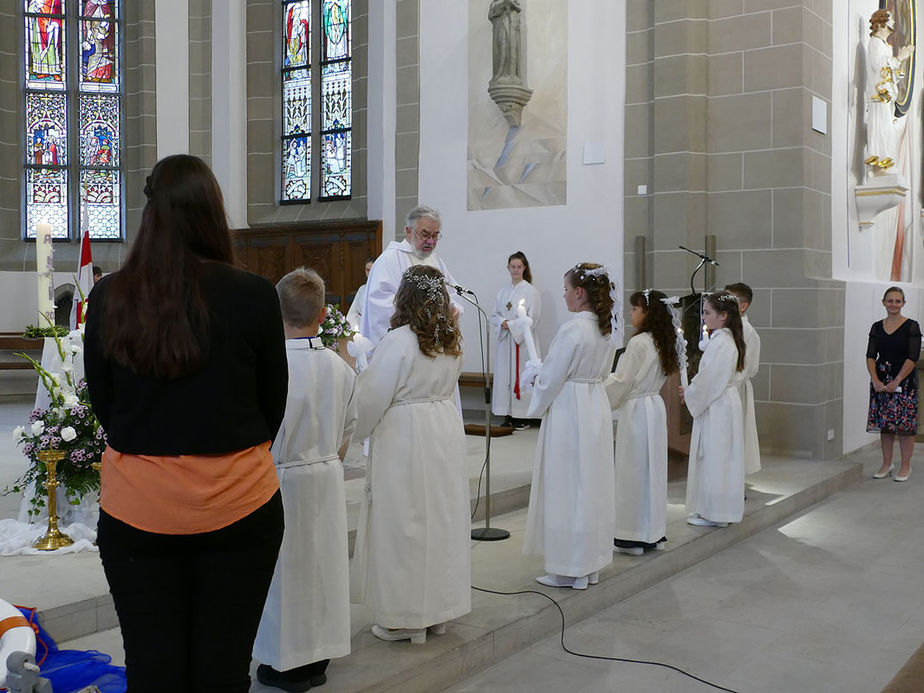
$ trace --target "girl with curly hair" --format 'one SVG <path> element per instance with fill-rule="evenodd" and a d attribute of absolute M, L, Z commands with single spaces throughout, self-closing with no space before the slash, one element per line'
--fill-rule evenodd
<path fill-rule="evenodd" d="M 744 369 L 746 348 L 738 302 L 735 296 L 725 292 L 705 296 L 703 308 L 703 321 L 709 335 L 697 374 L 681 394 L 693 418 L 686 495 L 687 523 L 695 526 L 724 527 L 730 522 L 740 522 L 744 509 L 744 478 L 745 474 L 742 406 L 737 387 L 737 373 Z"/>
<path fill-rule="evenodd" d="M 414 265 L 405 271 L 396 295 L 390 331 L 378 343 L 373 361 L 357 378 L 358 417 L 355 438 L 371 437 L 366 474 L 367 495 L 362 504 L 352 573 L 354 601 L 364 602 L 374 613 L 373 635 L 386 641 L 409 640 L 416 644 L 425 643 L 428 627 L 433 634 L 445 633 L 445 623 L 471 611 L 470 518 L 469 482 L 465 465 L 466 446 L 462 418 L 455 401 L 456 386 L 462 366 L 460 335 L 440 270 L 424 265 Z"/>
<path fill-rule="evenodd" d="M 614 507 L 614 479 L 612 421 L 603 381 L 610 371 L 617 346 L 615 339 L 615 287 L 611 282 L 606 268 L 598 264 L 580 263 L 564 275 L 564 300 L 573 317 L 561 327 L 552 342 L 536 377 L 529 413 L 530 417 L 542 417 L 534 465 L 523 553 L 544 555 L 547 574 L 536 579 L 542 585 L 583 589 L 599 580 L 598 571 L 612 562 Z"/>
<path fill-rule="evenodd" d="M 667 488 L 667 431 L 665 406 L 660 391 L 668 375 L 677 370 L 676 338 L 664 292 L 650 289 L 633 293 L 629 300 L 631 307 L 630 321 L 637 334 L 630 339 L 614 373 L 610 375 L 605 384 L 610 406 L 618 412 L 615 452 L 615 551 L 640 556 L 645 549 L 662 549 L 665 543 Z"/>

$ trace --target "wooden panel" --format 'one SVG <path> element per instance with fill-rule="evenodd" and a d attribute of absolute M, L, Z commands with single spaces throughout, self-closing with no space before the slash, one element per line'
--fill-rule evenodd
<path fill-rule="evenodd" d="M 345 312 L 359 286 L 365 283 L 365 259 L 380 254 L 382 243 L 381 221 L 367 220 L 332 221 L 234 230 L 236 247 L 240 261 L 249 270 L 265 277 L 275 283 L 286 273 L 300 266 L 307 266 L 317 270 L 325 280 L 328 302 L 338 303 Z"/>

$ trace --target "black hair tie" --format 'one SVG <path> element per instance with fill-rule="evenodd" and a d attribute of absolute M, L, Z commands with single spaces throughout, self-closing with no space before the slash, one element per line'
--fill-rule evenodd
<path fill-rule="evenodd" d="M 153 188 L 151 184 L 151 177 L 147 175 L 145 185 L 143 191 L 148 200 L 150 200 L 153 198 L 154 192 Z"/>

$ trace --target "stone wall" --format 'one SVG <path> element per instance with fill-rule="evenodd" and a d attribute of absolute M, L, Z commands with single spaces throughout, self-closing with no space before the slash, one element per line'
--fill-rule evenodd
<path fill-rule="evenodd" d="M 627 0 L 627 20 L 625 228 L 627 249 L 636 235 L 646 238 L 647 283 L 665 291 L 687 293 L 695 259 L 677 248 L 679 244 L 702 250 L 708 236 L 715 236 L 719 265 L 715 274 L 716 286 L 743 280 L 755 289 L 755 299 L 749 314 L 762 339 L 761 369 L 754 382 L 762 449 L 821 457 L 837 457 L 841 451 L 844 285 L 831 280 L 830 137 L 811 130 L 812 96 L 823 99 L 830 109 L 832 49 L 831 0 L 667 0 L 663 1 Z M 625 254 L 627 289 L 638 280 L 634 253 Z"/>

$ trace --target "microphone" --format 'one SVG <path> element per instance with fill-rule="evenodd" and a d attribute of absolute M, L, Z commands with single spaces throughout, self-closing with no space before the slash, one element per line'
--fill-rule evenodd
<path fill-rule="evenodd" d="M 719 263 L 715 259 L 708 256 L 702 253 L 693 250 L 686 247 L 680 244 L 678 247 L 699 257 L 703 260 L 715 266 L 719 266 Z"/>
<path fill-rule="evenodd" d="M 474 296 L 475 292 L 472 291 L 461 285 L 457 284 L 453 284 L 445 280 L 445 284 L 456 291 L 460 295 L 464 293 Z"/>

